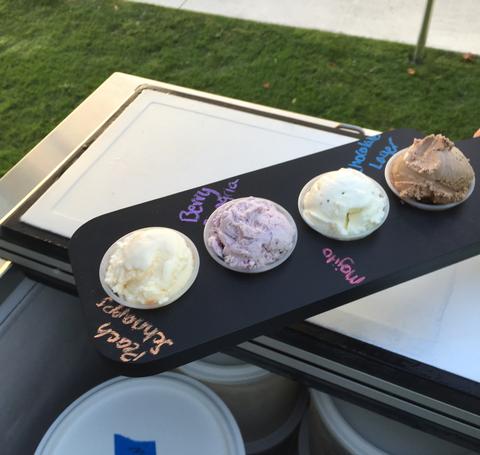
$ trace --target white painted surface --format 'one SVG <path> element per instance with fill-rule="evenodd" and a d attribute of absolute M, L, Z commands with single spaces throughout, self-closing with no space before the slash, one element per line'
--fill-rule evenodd
<path fill-rule="evenodd" d="M 99 215 L 240 174 L 317 152 L 353 141 L 351 138 L 231 109 L 145 89 L 136 99 L 20 219 L 24 222 L 68 238 L 85 222 Z"/>
<path fill-rule="evenodd" d="M 480 350 L 480 307 L 479 303 L 480 289 L 480 255 L 412 280 L 314 317 L 308 321 L 349 336 L 437 367 L 480 382 L 480 363 L 475 360 Z"/>
<path fill-rule="evenodd" d="M 180 8 L 193 11 L 270 23 L 341 33 L 349 35 L 413 44 L 417 41 L 426 1 L 422 0 L 250 0 L 186 0 L 182 2 L 175 2 L 171 0 L 140 0 L 141 2 Z M 480 0 L 436 0 L 435 2 L 427 45 L 431 47 L 455 51 L 467 51 L 480 54 Z M 181 5 L 172 5 L 172 3 L 181 3 Z"/>

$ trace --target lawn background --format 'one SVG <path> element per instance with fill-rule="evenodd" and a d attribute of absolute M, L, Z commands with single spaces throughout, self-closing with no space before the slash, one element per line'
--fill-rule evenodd
<path fill-rule="evenodd" d="M 429 49 L 425 63 L 417 67 L 415 75 L 408 75 L 408 57 L 412 50 L 409 46 L 314 31 L 261 24 L 115 0 L 0 0 L 0 175 L 2 175 L 113 72 L 120 71 L 271 106 L 380 130 L 401 127 L 413 127 L 426 132 L 442 132 L 455 140 L 468 137 L 480 126 L 480 61 L 467 62 L 458 54 Z"/>

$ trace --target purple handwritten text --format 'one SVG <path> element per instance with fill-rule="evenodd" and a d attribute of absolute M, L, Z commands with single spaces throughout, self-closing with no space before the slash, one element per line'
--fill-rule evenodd
<path fill-rule="evenodd" d="M 239 179 L 227 183 L 229 184 L 220 192 L 212 188 L 204 187 L 197 191 L 192 198 L 186 210 L 179 211 L 179 221 L 196 223 L 201 220 L 205 201 L 209 198 L 215 198 L 215 208 L 217 208 L 223 204 L 233 199 L 233 195 L 238 187 Z M 206 219 L 202 221 L 205 225 Z"/>

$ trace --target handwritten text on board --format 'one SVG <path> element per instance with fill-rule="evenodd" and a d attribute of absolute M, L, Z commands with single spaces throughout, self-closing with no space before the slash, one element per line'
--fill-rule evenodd
<path fill-rule="evenodd" d="M 347 166 L 355 169 L 361 172 L 364 172 L 364 165 L 368 158 L 368 154 L 373 146 L 381 137 L 379 134 L 365 139 L 359 142 L 356 150 L 354 151 L 355 157 Z M 379 151 L 375 157 L 368 162 L 368 166 L 372 167 L 379 170 L 383 169 L 384 166 L 390 157 L 398 151 L 398 147 L 394 142 L 390 135 L 387 139 L 387 144 L 383 149 Z"/>
<path fill-rule="evenodd" d="M 334 268 L 334 270 L 340 272 L 344 277 L 346 281 L 353 285 L 359 284 L 365 280 L 366 276 L 359 276 L 353 266 L 355 265 L 354 259 L 350 257 L 340 258 L 335 255 L 332 249 L 328 248 L 324 248 L 322 251 L 325 258 L 327 264 L 331 264 Z"/>
<path fill-rule="evenodd" d="M 130 309 L 120 304 L 114 304 L 112 298 L 108 297 L 95 304 L 98 308 L 113 319 L 118 319 L 127 328 L 132 332 L 139 331 L 143 336 L 143 344 L 134 341 L 128 337 L 121 334 L 116 330 L 111 327 L 111 322 L 107 322 L 98 326 L 94 339 L 103 339 L 117 348 L 120 352 L 120 361 L 125 362 L 135 362 L 148 353 L 152 355 L 158 355 L 162 346 L 172 346 L 174 343 L 172 339 L 166 337 L 164 333 L 150 323 L 130 313 Z"/>
<path fill-rule="evenodd" d="M 229 182 L 225 188 L 220 192 L 212 188 L 204 187 L 197 191 L 193 196 L 186 210 L 180 211 L 179 216 L 180 221 L 184 222 L 197 223 L 202 218 L 202 214 L 204 210 L 204 205 L 208 198 L 215 200 L 215 209 L 227 202 L 233 199 L 233 195 L 238 187 L 239 179 Z M 203 224 L 208 220 L 205 218 Z"/>

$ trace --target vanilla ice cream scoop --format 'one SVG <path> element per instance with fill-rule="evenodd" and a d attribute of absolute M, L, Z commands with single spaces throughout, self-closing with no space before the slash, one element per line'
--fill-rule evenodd
<path fill-rule="evenodd" d="M 192 285 L 198 271 L 198 253 L 193 243 L 185 236 L 179 232 L 168 228 L 154 227 L 134 231 L 115 242 L 105 255 L 100 268 L 101 279 L 103 271 L 103 284 L 107 286 L 121 302 L 136 308 L 153 308 L 167 305 L 182 295 Z"/>
<path fill-rule="evenodd" d="M 387 217 L 389 209 L 389 200 L 384 190 L 377 182 L 358 171 L 351 169 L 343 168 L 339 170 L 325 173 L 318 176 L 306 184 L 299 197 L 299 208 L 301 216 L 308 225 L 325 236 L 340 240 L 353 240 L 365 237 L 381 226 Z"/>

